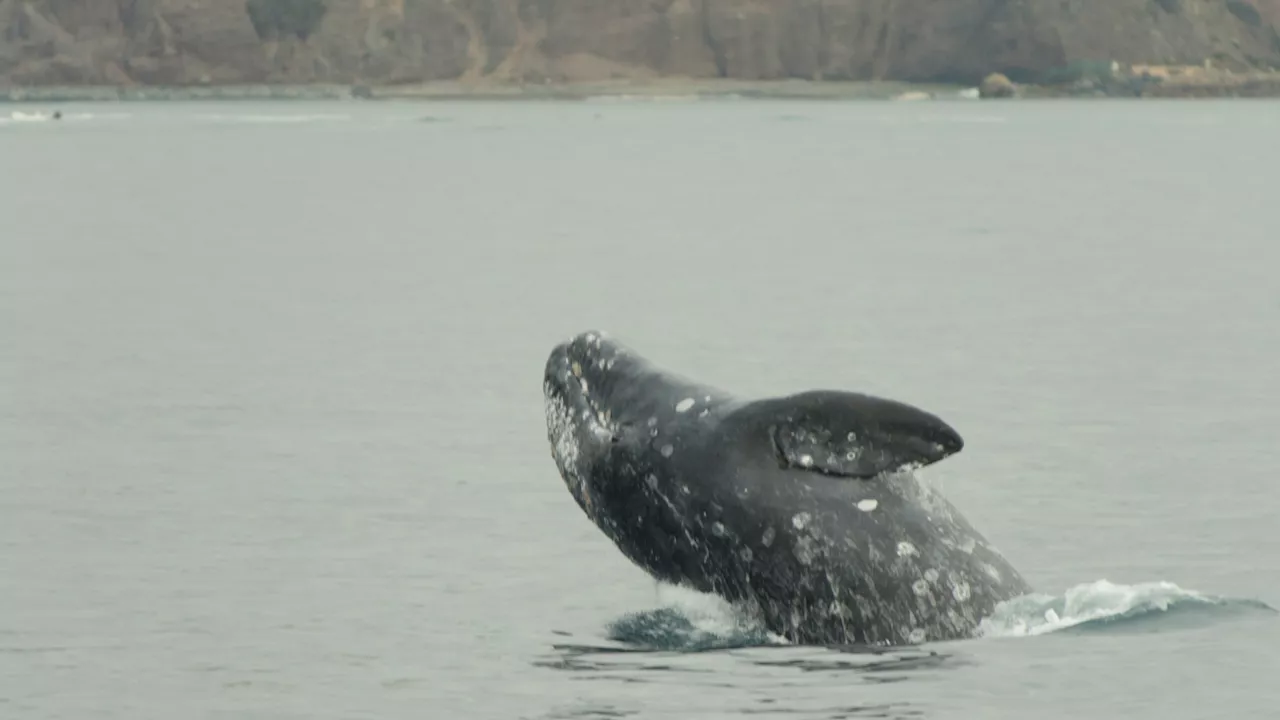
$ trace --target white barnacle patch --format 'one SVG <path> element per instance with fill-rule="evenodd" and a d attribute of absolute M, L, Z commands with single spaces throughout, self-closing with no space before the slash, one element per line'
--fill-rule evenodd
<path fill-rule="evenodd" d="M 576 476 L 579 448 L 576 438 L 577 427 L 573 415 L 561 397 L 552 391 L 548 384 L 545 393 L 544 409 L 553 455 L 564 474 Z"/>
<path fill-rule="evenodd" d="M 651 416 L 647 421 L 647 427 L 653 428 L 657 426 L 658 420 L 656 416 Z"/>
<path fill-rule="evenodd" d="M 792 521 L 793 526 L 798 530 L 802 530 L 807 526 L 811 519 L 810 513 L 804 512 L 800 512 L 793 516 Z"/>
<path fill-rule="evenodd" d="M 725 527 L 722 523 L 717 521 L 712 523 L 711 528 L 712 534 L 718 537 L 723 537 L 726 535 L 726 531 Z"/>
<path fill-rule="evenodd" d="M 935 568 L 930 568 L 925 570 L 924 575 L 925 579 L 930 583 L 936 583 L 939 577 L 939 573 Z"/>
<path fill-rule="evenodd" d="M 897 555 L 900 557 L 910 557 L 918 555 L 918 552 L 915 546 L 911 542 L 903 541 L 897 544 Z"/>
<path fill-rule="evenodd" d="M 666 444 L 661 447 L 660 451 L 661 455 L 665 458 L 670 458 L 674 451 L 674 447 L 670 444 Z"/>
<path fill-rule="evenodd" d="M 917 596 L 924 597 L 928 595 L 930 590 L 928 581 L 922 578 L 915 581 L 912 585 L 912 589 Z"/>
<path fill-rule="evenodd" d="M 858 502 L 855 507 L 864 512 L 870 512 L 875 510 L 878 506 L 878 501 L 875 499 L 865 499 Z"/>
<path fill-rule="evenodd" d="M 774 541 L 777 533 L 773 527 L 767 527 L 762 534 L 761 542 L 766 547 L 770 547 Z"/>
<path fill-rule="evenodd" d="M 964 581 L 960 581 L 958 582 L 953 582 L 952 591 L 952 595 L 955 600 L 962 603 L 967 601 L 971 595 L 971 589 L 968 583 Z"/>
<path fill-rule="evenodd" d="M 966 538 L 959 546 L 960 550 L 971 555 L 976 547 L 976 541 L 972 538 Z"/>
<path fill-rule="evenodd" d="M 752 562 L 753 558 L 753 552 L 750 547 L 744 547 L 739 550 L 739 555 L 744 562 L 748 563 Z"/>
<path fill-rule="evenodd" d="M 800 464 L 804 467 L 810 467 L 813 463 L 813 459 L 811 455 L 806 454 L 802 454 L 799 458 Z"/>
<path fill-rule="evenodd" d="M 908 635 L 908 641 L 913 644 L 919 644 L 924 642 L 926 638 L 926 633 L 924 629 L 918 628 L 913 628 Z"/>
<path fill-rule="evenodd" d="M 574 361 L 571 366 L 572 373 L 576 377 L 581 378 L 582 374 L 582 368 L 580 364 L 576 361 Z"/>
<path fill-rule="evenodd" d="M 817 553 L 813 538 L 806 536 L 802 536 L 797 539 L 793 549 L 793 552 L 799 562 L 805 565 L 811 565 Z"/>
<path fill-rule="evenodd" d="M 689 410 L 695 404 L 695 400 L 692 398 L 685 398 L 675 405 L 675 411 L 678 413 L 683 413 Z"/>
<path fill-rule="evenodd" d="M 997 568 L 988 563 L 983 563 L 982 566 L 983 571 L 996 582 L 1000 582 L 1002 578 L 1001 574 Z"/>
<path fill-rule="evenodd" d="M 645 481 L 649 488 L 653 490 L 657 490 L 658 486 L 658 478 L 653 474 L 647 474 Z"/>

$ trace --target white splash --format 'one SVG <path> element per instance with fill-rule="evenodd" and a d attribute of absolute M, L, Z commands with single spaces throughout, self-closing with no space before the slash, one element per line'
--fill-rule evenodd
<path fill-rule="evenodd" d="M 1225 601 L 1194 591 L 1186 590 L 1171 582 L 1163 581 L 1140 583 L 1131 585 L 1119 584 L 1104 580 L 1077 585 L 1056 596 L 1040 593 L 1029 594 L 1000 603 L 992 614 L 980 622 L 978 631 L 981 636 L 999 638 L 1037 636 L 1098 620 L 1117 618 L 1154 611 L 1166 611 L 1176 603 L 1190 603 L 1202 605 L 1217 605 Z"/>

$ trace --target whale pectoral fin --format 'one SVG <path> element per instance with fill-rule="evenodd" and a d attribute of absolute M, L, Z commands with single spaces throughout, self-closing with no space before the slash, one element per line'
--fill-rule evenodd
<path fill-rule="evenodd" d="M 848 433 L 838 437 L 828 428 L 807 423 L 794 421 L 777 424 L 771 430 L 781 466 L 848 478 L 867 479 L 912 463 L 909 458 L 895 456 L 856 438 L 856 434 Z M 854 434 L 855 440 L 847 439 L 850 434 Z"/>
<path fill-rule="evenodd" d="M 771 424 L 769 430 L 781 466 L 849 478 L 866 479 L 905 468 L 930 465 L 960 451 L 964 444 L 958 433 L 935 416 L 905 404 L 851 393 L 812 393 L 793 397 L 786 413 Z"/>

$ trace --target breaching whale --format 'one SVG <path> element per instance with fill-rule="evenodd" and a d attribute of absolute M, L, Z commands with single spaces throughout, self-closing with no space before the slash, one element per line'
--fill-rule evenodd
<path fill-rule="evenodd" d="M 782 397 L 745 399 L 663 370 L 603 332 L 582 333 L 554 347 L 544 369 L 544 400 L 548 438 L 558 471 L 580 508 L 626 557 L 658 580 L 718 595 L 758 616 L 769 630 L 795 643 L 901 645 L 969 637 L 998 603 L 1031 591 L 1023 577 L 945 498 L 919 480 L 912 471 L 958 453 L 965 444 L 957 431 L 934 415 L 900 401 L 851 392 L 815 390 Z"/>

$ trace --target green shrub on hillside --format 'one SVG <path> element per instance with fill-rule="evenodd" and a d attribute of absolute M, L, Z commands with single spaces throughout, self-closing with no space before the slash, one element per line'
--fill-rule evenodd
<path fill-rule="evenodd" d="M 328 8 L 324 0 L 246 0 L 246 11 L 257 35 L 262 39 L 285 37 L 291 35 L 305 41 L 318 27 Z"/>

